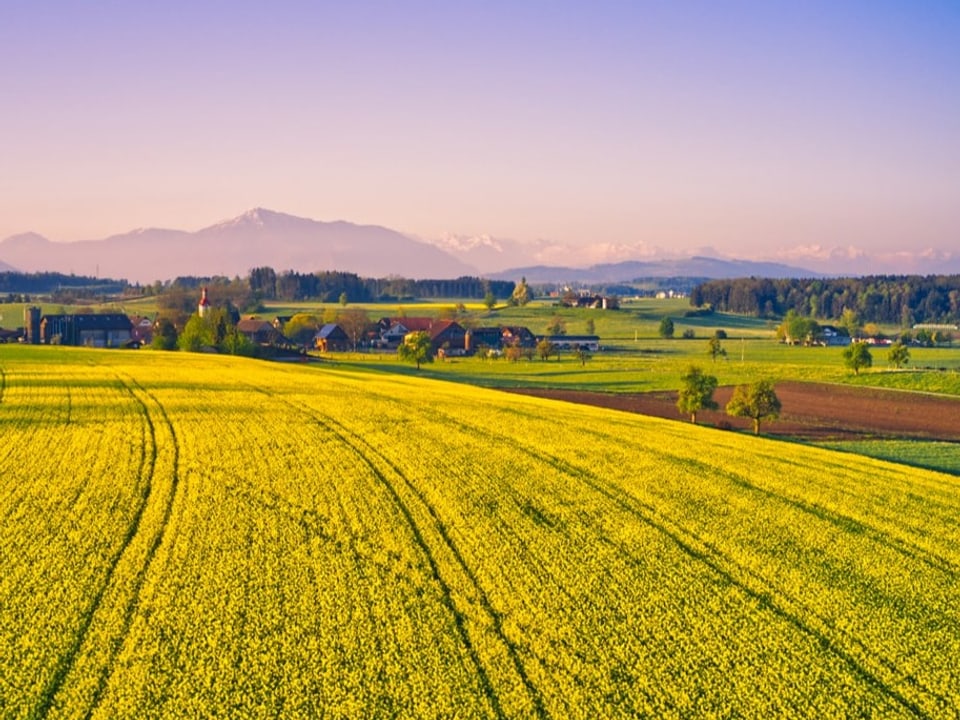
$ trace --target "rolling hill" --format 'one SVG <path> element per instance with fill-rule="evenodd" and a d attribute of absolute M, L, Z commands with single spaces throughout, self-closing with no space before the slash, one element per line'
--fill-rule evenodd
<path fill-rule="evenodd" d="M 80 716 L 198 716 L 562 718 L 705 717 L 949 717 L 960 713 L 960 590 L 960 494 L 956 477 L 768 439 L 405 376 L 270 364 L 202 355 L 17 347 L 4 352 L 0 412 L 6 451 L 0 459 L 0 654 L 6 658 L 0 686 L 5 717 Z"/>

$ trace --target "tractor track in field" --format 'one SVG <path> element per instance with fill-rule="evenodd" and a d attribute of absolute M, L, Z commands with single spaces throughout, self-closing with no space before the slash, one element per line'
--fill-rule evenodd
<path fill-rule="evenodd" d="M 518 451 L 552 466 L 560 472 L 579 478 L 588 486 L 625 511 L 669 538 L 684 554 L 701 563 L 768 611 L 827 649 L 865 683 L 886 696 L 914 717 L 933 717 L 918 702 L 899 689 L 904 682 L 927 700 L 945 701 L 938 693 L 918 684 L 883 656 L 876 655 L 857 638 L 843 632 L 837 637 L 829 622 L 799 599 L 779 588 L 771 581 L 742 565 L 719 548 L 693 531 L 663 515 L 652 505 L 598 476 L 592 471 L 542 449 L 532 448 L 508 436 L 496 435 L 497 442 L 508 444 Z M 495 437 L 489 430 L 469 423 L 440 411 L 446 421 L 471 432 Z M 635 559 L 630 548 L 619 547 L 620 551 L 631 560 Z M 602 433 L 585 429 L 586 434 L 602 437 Z M 942 571 L 951 572 L 953 567 L 939 567 Z M 508 408 L 509 413 L 519 412 Z"/>
<path fill-rule="evenodd" d="M 503 633 L 498 614 L 493 607 L 477 579 L 452 541 L 444 525 L 434 509 L 397 466 L 362 438 L 336 421 L 316 419 L 355 452 L 370 469 L 386 490 L 402 515 L 429 565 L 431 573 L 440 587 L 444 601 L 454 620 L 460 639 L 467 651 L 476 670 L 485 694 L 490 702 L 495 714 L 500 718 L 509 717 L 502 706 L 494 684 L 467 628 L 467 619 L 454 600 L 454 589 L 440 570 L 440 562 L 415 517 L 413 510 L 394 484 L 369 456 L 363 452 L 364 447 L 387 465 L 404 483 L 422 505 L 432 520 L 436 531 L 470 582 L 477 595 L 480 605 L 490 618 L 499 638 L 506 648 L 520 677 L 536 707 L 538 717 L 549 717 L 542 703 L 539 692 L 529 679 L 513 645 Z"/>
<path fill-rule="evenodd" d="M 709 568 L 720 577 L 781 619 L 826 648 L 866 683 L 885 695 L 913 716 L 924 718 L 933 716 L 898 688 L 905 682 L 925 697 L 944 702 L 944 698 L 934 691 L 919 684 L 884 657 L 874 655 L 877 668 L 870 668 L 864 660 L 874 654 L 860 640 L 844 632 L 835 638 L 829 622 L 799 599 L 779 588 L 769 580 L 744 566 L 697 533 L 667 518 L 653 506 L 584 468 L 543 450 L 529 448 L 512 438 L 497 436 L 499 443 L 507 442 L 517 450 L 554 467 L 558 471 L 578 477 L 587 485 L 625 511 L 669 538 L 681 551 Z M 447 419 L 473 432 L 490 433 L 485 430 L 446 415 Z M 934 562 L 929 563 L 945 572 L 953 572 L 953 567 L 943 567 Z M 632 550 L 620 547 L 627 558 L 634 559 Z M 600 432 L 585 430 L 586 434 L 602 437 Z M 904 553 L 904 548 L 893 546 L 897 550 Z"/>
<path fill-rule="evenodd" d="M 166 500 L 160 525 L 146 550 L 124 610 L 123 627 L 116 633 L 111 646 L 109 661 L 98 669 L 97 685 L 85 717 L 90 717 L 100 702 L 116 657 L 128 632 L 144 581 L 156 552 L 165 536 L 179 484 L 177 474 L 179 452 L 173 427 L 158 400 L 131 378 L 125 380 L 121 377 L 120 382 L 140 408 L 145 424 L 145 440 L 149 437 L 149 449 L 144 448 L 139 473 L 146 480 L 141 499 L 119 547 L 112 559 L 101 587 L 94 597 L 72 642 L 61 658 L 30 717 L 41 718 L 48 716 L 55 707 L 58 695 L 66 685 L 71 672 L 81 656 L 83 645 L 110 589 L 114 586 L 114 577 L 140 531 L 141 524 L 155 493 L 155 477 L 158 453 L 158 443 L 155 423 L 147 403 L 140 395 L 147 396 L 159 409 L 159 414 L 174 440 L 174 461 L 169 496 Z"/>
<path fill-rule="evenodd" d="M 162 518 L 158 528 L 147 549 L 124 612 L 122 629 L 117 633 L 110 654 L 110 659 L 101 670 L 98 679 L 97 688 L 85 718 L 90 718 L 100 702 L 104 693 L 117 656 L 129 632 L 136 609 L 139 605 L 141 592 L 157 552 L 167 536 L 174 505 L 180 488 L 179 475 L 179 445 L 173 425 L 160 401 L 133 378 L 128 376 L 128 382 L 121 379 L 126 388 L 142 408 L 152 442 L 153 451 L 150 459 L 149 486 L 147 503 L 153 494 L 158 452 L 158 443 L 156 435 L 156 427 L 147 403 L 139 393 L 149 399 L 156 407 L 161 423 L 169 433 L 172 440 L 172 462 L 169 493 L 164 504 Z M 143 512 L 137 516 L 137 532 Z"/>
<path fill-rule="evenodd" d="M 811 441 L 870 439 L 912 439 L 960 441 L 960 398 L 869 387 L 787 381 L 776 383 L 775 390 L 782 404 L 779 420 L 761 423 L 761 434 Z M 509 392 L 601 407 L 685 422 L 688 418 L 677 411 L 677 391 L 624 394 L 550 388 L 516 388 Z M 731 385 L 717 388 L 714 397 L 720 407 L 718 411 L 702 410 L 697 413 L 698 425 L 747 430 L 752 426 L 749 419 L 729 417 L 723 410 L 733 391 Z"/>
<path fill-rule="evenodd" d="M 384 488 L 402 516 L 427 562 L 431 574 L 439 585 L 444 604 L 451 614 L 459 636 L 478 675 L 479 681 L 495 715 L 499 718 L 511 717 L 502 704 L 493 680 L 467 627 L 467 618 L 454 599 L 454 588 L 441 571 L 441 565 L 422 528 L 409 501 L 379 465 L 384 464 L 403 484 L 406 490 L 429 517 L 431 528 L 437 535 L 476 594 L 478 605 L 483 611 L 500 641 L 529 699 L 535 717 L 547 719 L 551 717 L 540 692 L 527 673 L 516 646 L 505 634 L 501 615 L 493 606 L 486 592 L 451 537 L 441 517 L 423 494 L 396 464 L 364 438 L 339 422 L 312 409 L 284 400 L 330 432 L 354 452 L 371 471 Z M 274 395 L 257 387 L 260 392 L 276 399 Z"/>

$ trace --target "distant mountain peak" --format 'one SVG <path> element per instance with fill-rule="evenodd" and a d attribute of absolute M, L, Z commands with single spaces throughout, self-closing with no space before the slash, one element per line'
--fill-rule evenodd
<path fill-rule="evenodd" d="M 258 206 L 247 211 L 236 217 L 222 221 L 214 225 L 205 228 L 200 232 L 215 231 L 228 231 L 236 229 L 261 230 L 276 230 L 323 224 L 318 221 L 279 212 Z"/>
<path fill-rule="evenodd" d="M 293 216 L 287 215 L 258 206 L 247 211 L 238 218 L 251 223 L 262 225 L 273 220 L 280 218 L 288 218 Z"/>
<path fill-rule="evenodd" d="M 227 228 L 244 226 L 253 227 L 262 227 L 273 218 L 272 217 L 278 214 L 261 207 L 255 207 L 233 218 L 227 219 L 213 225 L 212 228 Z"/>
<path fill-rule="evenodd" d="M 343 222 L 323 222 L 255 207 L 238 216 L 193 232 L 176 230 L 140 229 L 101 240 L 58 243 L 56 252 L 50 252 L 49 241 L 35 234 L 25 234 L 0 242 L 0 259 L 25 271 L 53 271 L 87 273 L 146 282 L 186 275 L 241 275 L 253 267 L 270 266 L 276 269 L 301 271 L 338 270 L 374 277 L 400 275 L 417 279 L 427 277 L 455 277 L 475 273 L 475 268 L 448 253 L 387 228 Z"/>

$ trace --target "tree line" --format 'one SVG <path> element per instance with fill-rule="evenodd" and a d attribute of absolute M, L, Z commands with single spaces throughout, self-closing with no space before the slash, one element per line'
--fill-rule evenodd
<path fill-rule="evenodd" d="M 765 317 L 781 317 L 791 311 L 803 317 L 822 318 L 839 318 L 846 309 L 856 312 L 862 322 L 891 324 L 909 327 L 917 323 L 936 323 L 955 324 L 960 322 L 960 275 L 918 276 L 899 276 L 888 275 L 853 278 L 789 279 L 747 278 L 708 281 L 696 286 L 689 297 L 693 307 L 709 306 L 718 311 Z"/>
<path fill-rule="evenodd" d="M 452 297 L 482 299 L 489 293 L 499 298 L 509 298 L 513 292 L 515 283 L 463 276 L 455 279 L 417 280 L 399 277 L 379 278 L 364 278 L 354 273 L 335 271 L 320 271 L 312 273 L 302 273 L 290 270 L 278 273 L 271 267 L 258 267 L 251 269 L 249 276 L 249 288 L 258 298 L 266 300 L 315 300 L 321 302 L 335 302 L 345 295 L 351 302 L 389 301 L 403 299 Z"/>
<path fill-rule="evenodd" d="M 260 300 L 339 302 L 344 296 L 351 302 L 393 301 L 407 299 L 454 298 L 483 299 L 490 295 L 499 299 L 509 299 L 517 285 L 513 282 L 465 276 L 453 279 L 366 278 L 350 272 L 324 271 L 305 273 L 289 270 L 277 273 L 272 267 L 255 267 L 246 278 L 183 276 L 142 286 L 125 281 L 65 274 L 54 272 L 23 273 L 14 271 L 0 272 L 0 301 L 29 302 L 31 296 L 44 295 L 56 301 L 69 303 L 123 293 L 133 295 L 161 296 L 168 295 L 175 297 L 171 304 L 179 304 L 180 297 L 193 293 L 201 287 L 216 288 L 216 293 L 228 295 L 235 306 L 252 310 Z"/>
<path fill-rule="evenodd" d="M 56 272 L 45 272 L 27 273 L 12 271 L 0 272 L 0 293 L 21 295 L 30 294 L 53 294 L 58 293 L 87 298 L 108 294 L 119 293 L 128 286 L 126 281 L 65 274 Z"/>

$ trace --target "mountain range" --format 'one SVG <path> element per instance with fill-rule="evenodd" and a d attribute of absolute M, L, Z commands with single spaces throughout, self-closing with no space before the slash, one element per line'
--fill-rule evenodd
<path fill-rule="evenodd" d="M 481 235 L 472 237 L 451 235 L 435 240 L 420 239 L 385 227 L 340 221 L 322 222 L 256 207 L 242 215 L 193 232 L 158 228 L 140 229 L 98 240 L 55 242 L 35 233 L 16 234 L 0 242 L 0 269 L 27 272 L 52 271 L 149 283 L 184 276 L 245 276 L 251 268 L 262 266 L 305 272 L 336 270 L 354 272 L 364 277 L 453 278 L 470 274 L 515 281 L 522 276 L 535 283 L 619 283 L 641 278 L 688 277 L 700 278 L 765 277 L 815 277 L 827 275 L 900 274 L 928 274 L 960 272 L 960 255 L 930 251 L 869 257 L 860 251 L 807 248 L 795 257 L 801 264 L 709 257 L 702 253 L 689 257 L 669 257 L 659 253 L 646 260 L 624 259 L 644 255 L 640 248 L 596 244 L 579 248 L 544 240 L 527 243 Z"/>
<path fill-rule="evenodd" d="M 625 261 L 617 263 L 602 263 L 583 268 L 538 265 L 512 269 L 508 271 L 488 274 L 491 279 L 513 280 L 520 276 L 525 277 L 528 282 L 536 284 L 556 284 L 572 282 L 587 284 L 617 283 L 649 278 L 696 278 L 727 279 L 747 277 L 786 278 L 804 278 L 823 277 L 821 273 L 779 263 L 732 260 L 696 256 L 688 258 L 654 261 Z"/>
<path fill-rule="evenodd" d="M 252 267 L 270 266 L 279 271 L 290 269 L 307 272 L 321 269 L 351 271 L 367 276 L 452 277 L 475 273 L 475 269 L 438 248 L 383 227 L 339 222 L 321 222 L 258 208 L 234 218 L 193 232 L 165 229 L 140 229 L 105 239 L 64 243 L 51 241 L 34 233 L 14 236 L 0 242 L 0 260 L 24 272 L 53 271 L 122 279 L 144 283 L 184 276 L 245 276 Z"/>

